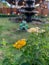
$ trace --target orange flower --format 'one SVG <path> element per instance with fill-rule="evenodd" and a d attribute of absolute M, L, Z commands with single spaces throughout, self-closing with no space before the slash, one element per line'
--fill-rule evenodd
<path fill-rule="evenodd" d="M 24 39 L 20 39 L 22 40 L 18 40 L 13 46 L 18 49 L 19 49 L 26 45 L 26 40 Z"/>

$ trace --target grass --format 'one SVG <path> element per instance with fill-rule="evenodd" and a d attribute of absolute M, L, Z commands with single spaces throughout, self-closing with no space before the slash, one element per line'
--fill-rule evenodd
<path fill-rule="evenodd" d="M 4 38 L 10 43 L 11 43 L 21 38 L 23 38 L 28 37 L 26 35 L 30 34 L 26 32 L 17 32 L 17 30 L 19 27 L 19 23 L 13 23 L 13 22 L 8 19 L 10 18 L 0 18 L 0 32 L 1 30 L 0 34 L 1 33 L 0 37 L 0 41 L 3 37 Z"/>
<path fill-rule="evenodd" d="M 28 32 L 20 32 L 16 30 L 19 28 L 19 24 L 21 23 L 16 23 L 9 20 L 9 18 L 0 18 L 0 39 L 1 41 L 4 37 L 8 43 L 12 43 L 19 39 L 24 38 L 28 38 L 29 34 Z M 31 24 L 33 23 L 28 23 L 29 27 L 35 27 L 36 25 Z M 37 24 L 37 26 L 38 26 L 38 25 Z"/>
<path fill-rule="evenodd" d="M 6 47 L 2 47 L 1 45 L 0 50 L 0 59 L 1 57 L 0 61 L 0 65 L 2 65 L 2 62 L 4 58 L 9 57 L 12 59 L 14 59 L 11 61 L 15 62 L 13 60 L 15 60 L 15 59 L 18 60 L 22 53 L 21 50 L 17 50 L 12 47 L 12 44 L 16 42 L 18 40 L 24 38 L 28 38 L 30 34 L 31 33 L 25 32 L 20 31 L 22 32 L 17 31 L 18 27 L 19 29 L 19 24 L 21 23 L 16 23 L 9 20 L 9 18 L 0 18 L 0 43 L 1 43 L 3 38 L 7 41 L 8 45 Z M 28 23 L 29 27 L 33 27 L 38 26 L 42 28 L 46 27 L 43 25 L 45 24 L 39 25 L 33 25 L 32 23 Z M 47 25 L 46 24 L 46 26 L 47 26 Z M 14 55 L 14 58 L 13 57 Z"/>

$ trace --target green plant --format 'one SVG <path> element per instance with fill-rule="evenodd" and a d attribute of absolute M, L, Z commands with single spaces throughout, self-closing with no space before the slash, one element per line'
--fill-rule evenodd
<path fill-rule="evenodd" d="M 25 63 L 25 62 L 29 62 L 30 65 L 49 65 L 49 61 L 48 63 L 49 57 L 49 50 L 48 52 L 49 48 L 49 43 L 47 39 L 48 35 L 47 37 L 47 32 L 45 33 L 41 33 L 37 35 L 36 33 L 32 33 L 28 40 L 27 41 L 27 45 L 24 50 L 22 54 L 20 64 L 21 62 L 21 61 Z M 22 60 L 22 58 L 23 58 L 23 59 Z"/>
<path fill-rule="evenodd" d="M 2 65 L 12 65 L 12 64 L 9 58 L 5 57 L 5 59 L 3 61 Z"/>
<path fill-rule="evenodd" d="M 2 41 L 3 46 L 6 46 L 7 44 L 6 40 L 3 38 Z"/>

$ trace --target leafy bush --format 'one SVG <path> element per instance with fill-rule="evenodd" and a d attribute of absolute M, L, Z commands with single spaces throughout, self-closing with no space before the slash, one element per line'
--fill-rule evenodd
<path fill-rule="evenodd" d="M 6 57 L 4 60 L 2 65 L 12 65 L 12 63 L 11 63 L 9 58 Z"/>
<path fill-rule="evenodd" d="M 18 15 L 10 15 L 4 14 L 0 14 L 0 17 L 16 17 Z"/>
<path fill-rule="evenodd" d="M 47 34 L 46 33 L 42 33 L 40 34 L 36 35 L 38 34 L 32 34 L 28 40 L 27 42 L 28 44 L 24 52 L 25 52 L 24 55 L 26 56 L 27 54 L 27 59 L 28 59 L 30 60 L 28 62 L 32 63 L 34 65 L 49 65 L 49 63 L 46 61 L 49 60 L 48 57 L 49 57 L 49 53 L 48 48 L 49 50 L 49 45 L 47 37 Z M 29 59 L 29 58 L 30 58 L 31 59 Z"/>
<path fill-rule="evenodd" d="M 49 65 L 49 61 L 48 63 L 49 59 L 49 45 L 47 33 L 41 33 L 37 35 L 37 34 L 35 33 L 31 34 L 31 35 L 27 41 L 27 44 L 25 48 L 21 57 L 21 59 L 20 64 L 22 60 L 24 62 L 25 60 L 25 62 L 29 62 L 30 65 Z M 23 58 L 24 59 L 22 59 L 22 58 Z"/>

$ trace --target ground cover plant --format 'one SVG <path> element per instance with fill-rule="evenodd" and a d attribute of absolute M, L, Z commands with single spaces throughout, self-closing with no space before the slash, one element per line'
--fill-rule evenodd
<path fill-rule="evenodd" d="M 10 21 L 9 22 L 9 18 L 1 18 L 0 21 L 0 65 L 49 65 L 49 24 L 42 24 L 41 26 L 39 25 L 33 25 L 32 23 L 28 23 L 29 27 L 33 27 L 38 26 L 42 29 L 45 29 L 45 32 L 41 33 L 35 33 L 21 32 L 17 32 L 17 28 L 19 28 L 19 23 L 14 23 Z M 13 46 L 18 40 L 20 40 L 21 39 L 25 39 L 26 41 L 26 42 L 25 46 L 20 47 L 22 48 L 17 49 L 17 48 Z"/>

